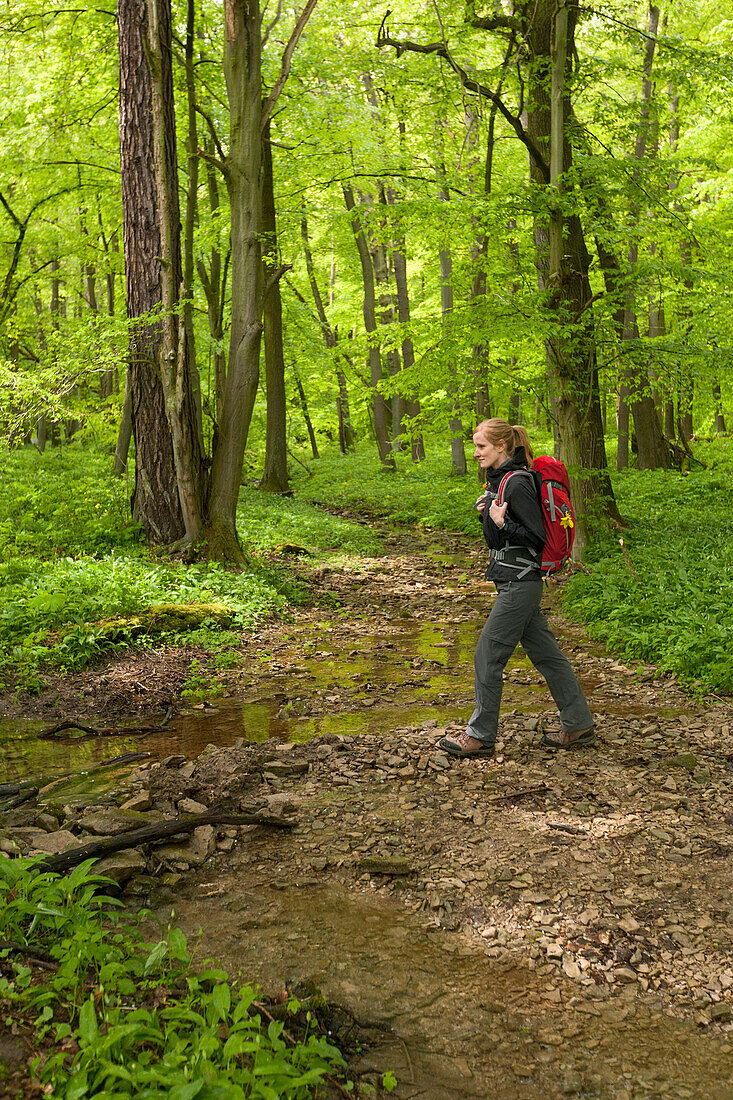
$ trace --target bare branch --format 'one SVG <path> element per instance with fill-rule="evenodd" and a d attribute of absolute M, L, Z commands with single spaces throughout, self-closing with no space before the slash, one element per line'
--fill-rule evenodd
<path fill-rule="evenodd" d="M 278 0 L 276 13 L 273 19 L 267 27 L 262 36 L 261 45 L 263 50 L 264 49 L 271 33 L 281 17 L 282 9 L 282 0 Z"/>
<path fill-rule="evenodd" d="M 391 38 L 385 30 L 386 21 L 390 13 L 387 12 L 380 26 L 376 43 L 377 47 L 390 46 L 394 48 L 398 57 L 404 52 L 413 52 L 425 54 L 435 54 L 447 61 L 450 66 L 458 76 L 464 89 L 482 95 L 495 105 L 499 112 L 511 126 L 547 182 L 549 182 L 549 167 L 537 147 L 524 128 L 519 117 L 511 113 L 499 95 L 487 86 L 472 78 L 468 74 L 455 60 L 442 41 L 429 44 L 422 44 L 406 40 L 398 40 Z"/>
<path fill-rule="evenodd" d="M 290 71 L 293 54 L 304 29 L 316 5 L 317 0 L 306 0 L 305 6 L 295 26 L 283 53 L 280 72 L 266 101 L 263 106 L 261 124 L 263 131 L 273 112 L 276 104 L 287 80 Z"/>
<path fill-rule="evenodd" d="M 222 162 L 226 162 L 226 155 L 222 147 L 212 118 L 200 105 L 196 104 L 195 110 L 203 118 L 206 123 L 217 151 Z M 215 160 L 214 157 L 209 159 Z"/>
<path fill-rule="evenodd" d="M 25 223 L 21 221 L 11 208 L 2 193 L 0 191 L 0 201 L 13 222 L 19 229 L 24 227 Z"/>
<path fill-rule="evenodd" d="M 74 159 L 72 160 L 49 160 L 41 162 L 47 166 L 73 166 L 77 167 L 84 166 L 93 168 L 119 175 L 119 167 L 112 167 L 96 163 Z"/>
<path fill-rule="evenodd" d="M 507 15 L 494 15 L 487 17 L 479 17 L 474 14 L 466 16 L 466 22 L 473 28 L 492 31 L 499 30 L 505 30 L 516 33 L 522 30 L 521 22 L 518 18 Z"/>

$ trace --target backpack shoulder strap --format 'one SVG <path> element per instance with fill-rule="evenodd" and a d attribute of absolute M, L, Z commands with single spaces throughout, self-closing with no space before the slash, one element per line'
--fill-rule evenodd
<path fill-rule="evenodd" d="M 532 471 L 524 469 L 518 469 L 505 474 L 500 483 L 497 496 L 497 503 L 501 505 L 505 502 L 506 488 L 507 484 L 512 477 L 516 475 L 528 475 L 536 487 L 535 477 Z"/>

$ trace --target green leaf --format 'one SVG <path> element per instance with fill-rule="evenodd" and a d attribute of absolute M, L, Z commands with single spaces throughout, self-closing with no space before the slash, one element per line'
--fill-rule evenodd
<path fill-rule="evenodd" d="M 225 1020 L 228 1015 L 231 1002 L 231 993 L 228 983 L 222 983 L 214 987 L 212 994 L 213 1003 L 220 1019 Z"/>
<path fill-rule="evenodd" d="M 98 1034 L 98 1029 L 97 1018 L 94 1003 L 93 996 L 90 996 L 83 1004 L 79 1013 L 79 1027 L 78 1027 L 81 1043 L 84 1045 L 90 1045 L 96 1038 Z"/>

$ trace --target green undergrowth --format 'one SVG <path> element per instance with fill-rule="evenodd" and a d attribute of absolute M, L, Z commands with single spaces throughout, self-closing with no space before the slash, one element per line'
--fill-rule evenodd
<path fill-rule="evenodd" d="M 603 538 L 586 553 L 585 563 L 591 572 L 575 576 L 565 592 L 565 608 L 577 619 L 587 622 L 590 635 L 605 642 L 613 653 L 653 663 L 704 690 L 733 693 L 733 476 L 733 439 L 695 444 L 695 452 L 706 464 L 706 469 L 695 468 L 687 477 L 675 472 L 627 471 L 613 479 L 619 507 L 628 527 L 622 532 Z M 622 536 L 630 561 L 630 568 L 618 541 Z"/>
<path fill-rule="evenodd" d="M 243 489 L 238 512 L 239 531 L 253 559 L 253 568 L 238 573 L 211 562 L 189 565 L 150 553 L 142 544 L 137 526 L 129 519 L 129 484 L 110 476 L 111 458 L 104 450 L 76 444 L 41 454 L 31 448 L 5 456 L 0 493 L 0 687 L 12 682 L 24 690 L 41 689 L 45 669 L 66 670 L 83 667 L 103 654 L 148 642 L 148 636 L 140 627 L 140 617 L 153 612 L 156 642 L 216 644 L 216 636 L 226 630 L 223 641 L 229 645 L 233 632 L 245 629 L 302 598 L 303 590 L 278 548 L 291 542 L 315 557 L 372 552 L 378 544 L 371 532 L 340 517 L 329 516 L 306 502 Z M 175 627 L 175 610 L 182 625 L 187 617 L 194 622 Z"/>
<path fill-rule="evenodd" d="M 350 508 L 380 516 L 403 524 L 475 534 L 480 531 L 473 505 L 482 488 L 467 444 L 470 472 L 464 477 L 450 476 L 450 451 L 436 443 L 422 463 L 412 463 L 408 452 L 396 455 L 397 469 L 386 473 L 380 465 L 374 445 L 360 447 L 357 452 L 343 456 L 333 452 L 313 463 L 313 476 L 307 479 L 301 470 L 296 480 L 299 498 L 323 505 Z"/>
<path fill-rule="evenodd" d="M 62 877 L 37 871 L 30 860 L 0 859 L 0 942 L 0 1026 L 31 1028 L 36 1052 L 30 1069 L 45 1094 L 64 1099 L 135 1097 L 139 1100 L 271 1100 L 316 1097 L 325 1078 L 342 1072 L 345 1065 L 341 1052 L 323 1036 L 317 1021 L 292 997 L 286 1008 L 287 1021 L 269 1019 L 252 986 L 230 978 L 215 962 L 197 959 L 179 928 L 171 924 L 154 943 L 144 941 L 138 924 L 152 914 L 127 915 L 117 901 L 100 893 L 110 883 L 94 875 L 91 860 Z M 40 957 L 48 962 L 42 971 L 32 961 Z M 10 1096 L 11 1082 L 0 1080 Z"/>

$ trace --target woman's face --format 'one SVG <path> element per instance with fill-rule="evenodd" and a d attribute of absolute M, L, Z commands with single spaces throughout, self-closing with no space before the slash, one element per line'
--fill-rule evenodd
<path fill-rule="evenodd" d="M 478 460 L 479 464 L 482 469 L 496 469 L 509 457 L 506 450 L 506 445 L 503 441 L 500 445 L 492 444 L 485 436 L 478 432 L 473 433 L 474 451 L 474 458 Z"/>

